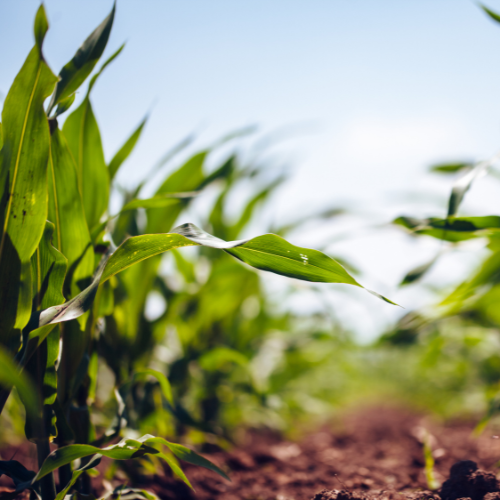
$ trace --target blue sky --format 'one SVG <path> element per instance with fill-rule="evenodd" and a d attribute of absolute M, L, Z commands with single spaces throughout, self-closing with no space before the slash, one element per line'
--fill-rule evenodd
<path fill-rule="evenodd" d="M 329 235 L 342 234 L 355 230 L 358 237 L 339 241 L 328 248 L 331 253 L 348 257 L 364 271 L 367 285 L 391 296 L 409 309 L 430 299 L 424 288 L 397 292 L 396 285 L 406 270 L 430 257 L 436 249 L 435 242 L 415 242 L 391 228 L 372 233 L 361 231 L 365 225 L 382 224 L 404 211 L 417 215 L 442 215 L 443 207 L 430 201 L 416 203 L 410 193 L 427 192 L 444 201 L 450 180 L 433 180 L 424 174 L 427 166 L 435 161 L 489 157 L 499 150 L 500 114 L 500 27 L 488 19 L 473 1 L 463 0 L 254 0 L 250 1 L 194 0 L 118 0 L 117 16 L 106 54 L 108 55 L 126 40 L 126 49 L 101 78 L 92 97 L 108 159 L 148 110 L 153 112 L 140 144 L 121 174 L 123 184 L 150 166 L 167 148 L 194 130 L 202 130 L 200 145 L 238 127 L 257 123 L 263 132 L 294 124 L 304 131 L 281 145 L 278 151 L 294 172 L 265 216 L 280 220 L 328 205 L 346 204 L 359 214 L 328 227 Z M 51 26 L 45 45 L 45 55 L 55 73 L 71 58 L 78 46 L 111 9 L 111 0 L 47 0 L 45 4 Z M 1 92 L 5 94 L 33 43 L 32 24 L 38 0 L 0 1 Z M 346 301 L 345 321 L 368 337 L 401 314 L 356 291 Z M 470 194 L 463 209 L 468 213 L 495 213 L 497 185 L 482 181 Z M 434 279 L 454 281 L 464 274 L 468 265 L 477 259 L 474 246 L 469 251 L 435 270 Z M 316 234 L 295 235 L 294 243 L 312 246 Z M 500 0 L 490 0 L 489 7 L 500 11 Z"/>

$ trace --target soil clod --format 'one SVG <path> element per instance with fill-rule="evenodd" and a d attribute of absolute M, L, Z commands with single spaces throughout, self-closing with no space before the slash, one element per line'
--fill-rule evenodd
<path fill-rule="evenodd" d="M 465 498 L 470 498 L 470 500 L 485 500 L 486 494 L 497 494 L 500 490 L 500 484 L 496 478 L 495 474 L 478 469 L 477 464 L 469 459 L 455 463 L 450 470 L 450 478 L 444 482 L 441 491 L 441 500 L 457 500 Z M 500 495 L 490 496 L 488 500 L 492 500 Z"/>

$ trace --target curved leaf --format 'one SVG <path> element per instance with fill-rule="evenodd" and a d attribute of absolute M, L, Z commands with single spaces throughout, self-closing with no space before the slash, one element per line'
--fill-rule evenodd
<path fill-rule="evenodd" d="M 157 379 L 160 385 L 163 394 L 165 398 L 169 403 L 173 405 L 173 399 L 171 387 L 169 382 L 166 376 L 162 373 L 156 370 L 150 369 L 145 369 L 143 370 L 135 371 L 133 376 L 133 380 L 140 380 L 145 378 L 148 376 L 152 376 Z"/>
<path fill-rule="evenodd" d="M 229 479 L 225 473 L 219 468 L 203 457 L 186 447 L 178 444 L 172 443 L 164 439 L 146 435 L 137 440 L 131 439 L 123 440 L 117 444 L 101 449 L 91 445 L 78 444 L 62 447 L 52 452 L 45 460 L 34 480 L 39 480 L 53 471 L 75 460 L 94 455 L 106 456 L 115 460 L 126 460 L 143 456 L 147 454 L 152 454 L 157 455 L 165 459 L 174 470 L 181 477 L 189 484 L 185 476 L 180 469 L 172 460 L 168 460 L 160 450 L 156 449 L 154 445 L 162 445 L 168 447 L 175 456 L 190 463 L 207 468 L 219 474 L 224 478 Z"/>

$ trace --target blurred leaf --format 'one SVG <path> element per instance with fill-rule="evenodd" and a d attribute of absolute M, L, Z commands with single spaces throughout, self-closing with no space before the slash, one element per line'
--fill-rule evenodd
<path fill-rule="evenodd" d="M 0 384 L 5 388 L 11 389 L 14 385 L 25 402 L 27 408 L 34 413 L 40 411 L 39 402 L 35 388 L 31 380 L 25 374 L 20 372 L 18 367 L 12 359 L 11 355 L 0 347 Z"/>
<path fill-rule="evenodd" d="M 459 242 L 473 238 L 482 237 L 496 233 L 500 228 L 500 216 L 468 217 L 450 217 L 446 219 L 431 218 L 427 219 L 419 219 L 403 216 L 394 220 L 393 223 L 404 227 L 410 230 L 415 234 L 421 234 L 431 236 L 438 239 L 453 242 Z"/>
<path fill-rule="evenodd" d="M 22 464 L 15 460 L 0 460 L 0 476 L 5 475 L 11 478 L 14 482 L 16 488 L 20 485 L 24 483 L 30 482 L 34 477 L 36 473 L 32 471 L 27 469 Z"/>
<path fill-rule="evenodd" d="M 399 285 L 402 286 L 407 285 L 415 282 L 419 280 L 430 270 L 437 260 L 439 256 L 435 256 L 434 258 L 427 262 L 414 268 L 407 273 Z"/>
<path fill-rule="evenodd" d="M 500 22 L 500 15 L 499 15 L 493 11 L 487 8 L 486 6 L 479 4 L 480 6 L 488 16 L 492 19 L 497 22 Z"/>
<path fill-rule="evenodd" d="M 125 42 L 104 62 L 98 71 L 92 78 L 89 83 L 89 86 L 87 92 L 87 97 L 88 97 L 95 83 L 106 67 L 121 53 L 125 46 Z"/>
<path fill-rule="evenodd" d="M 149 376 L 156 378 L 161 388 L 163 394 L 166 400 L 171 404 L 173 404 L 173 400 L 171 387 L 169 382 L 165 375 L 160 372 L 156 370 L 150 369 L 142 369 L 144 370 L 135 371 L 133 375 L 133 380 L 140 380 L 148 377 Z"/>
<path fill-rule="evenodd" d="M 97 466 L 100 462 L 102 457 L 101 455 L 94 455 L 89 462 L 85 463 L 80 467 L 72 472 L 72 476 L 71 479 L 67 485 L 66 484 L 57 495 L 55 500 L 64 500 L 68 492 L 71 488 L 76 482 L 82 473 Z"/>
<path fill-rule="evenodd" d="M 467 172 L 454 183 L 449 200 L 447 217 L 455 216 L 461 203 L 463 198 L 473 182 L 478 178 L 485 174 L 491 165 L 491 164 L 496 158 L 480 162 L 474 165 L 472 169 Z"/>
<path fill-rule="evenodd" d="M 245 207 L 239 219 L 230 229 L 228 238 L 237 238 L 250 221 L 256 208 L 270 196 L 275 190 L 278 187 L 285 181 L 285 177 L 280 177 L 265 187 L 250 200 Z"/>
<path fill-rule="evenodd" d="M 220 346 L 203 353 L 199 359 L 199 364 L 204 370 L 211 371 L 220 370 L 223 365 L 229 362 L 245 367 L 248 365 L 248 360 L 244 354 L 228 347 Z"/>
<path fill-rule="evenodd" d="M 455 163 L 442 163 L 431 166 L 429 170 L 432 172 L 442 174 L 453 174 L 467 169 L 471 169 L 473 167 L 473 163 L 469 162 L 459 162 Z"/>
<path fill-rule="evenodd" d="M 49 115 L 54 106 L 72 95 L 76 91 L 89 75 L 99 60 L 107 44 L 111 30 L 114 18 L 116 4 L 114 4 L 111 12 L 103 22 L 95 29 L 78 50 L 72 60 L 63 67 L 59 75 L 59 79 L 55 91 L 48 108 Z"/>
<path fill-rule="evenodd" d="M 75 100 L 76 96 L 75 92 L 74 94 L 72 94 L 68 97 L 64 99 L 58 104 L 55 112 L 52 119 L 50 120 L 57 118 L 57 117 L 65 112 L 71 107 Z"/>
<path fill-rule="evenodd" d="M 2 112 L 2 131 L 4 143 L 1 153 L 0 186 L 0 220 L 1 224 L 0 257 L 0 302 L 2 306 L 2 313 L 0 317 L 0 341 L 8 344 L 14 328 L 23 328 L 29 319 L 31 308 L 31 282 L 30 259 L 37 247 L 44 230 L 47 213 L 47 164 L 49 155 L 50 139 L 48 122 L 43 106 L 44 101 L 51 93 L 57 80 L 45 62 L 42 53 L 42 44 L 48 25 L 43 5 L 38 10 L 35 21 L 35 33 L 36 43 L 16 77 L 5 100 Z"/>
<path fill-rule="evenodd" d="M 146 199 L 135 199 L 125 204 L 121 210 L 120 214 L 126 211 L 133 210 L 140 208 L 148 209 L 149 208 L 161 208 L 176 204 L 181 200 L 189 200 L 197 196 L 199 194 L 198 190 L 193 192 L 181 193 L 170 193 L 159 195 Z"/>
<path fill-rule="evenodd" d="M 112 159 L 109 164 L 108 167 L 110 178 L 112 181 L 121 166 L 131 153 L 139 139 L 148 118 L 147 115 L 143 120 Z"/>

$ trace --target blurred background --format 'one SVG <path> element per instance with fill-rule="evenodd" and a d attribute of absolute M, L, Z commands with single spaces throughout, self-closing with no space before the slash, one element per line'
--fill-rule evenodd
<path fill-rule="evenodd" d="M 252 361 L 252 403 L 244 396 L 246 375 L 235 373 L 233 381 L 222 380 L 233 368 L 222 368 L 223 376 L 215 375 L 227 361 L 242 367 L 246 362 L 233 354 L 197 360 L 195 365 L 213 374 L 213 395 L 207 387 L 194 395 L 179 382 L 188 409 L 197 397 L 208 420 L 220 421 L 209 409 L 210 397 L 223 404 L 241 396 L 254 410 L 258 399 L 267 409 L 264 413 L 228 409 L 220 425 L 245 420 L 283 425 L 284 419 L 307 412 L 318 413 L 357 397 L 371 398 L 375 390 L 366 380 L 376 380 L 379 393 L 414 400 L 445 414 L 486 408 L 500 381 L 500 357 L 491 358 L 499 344 L 497 323 L 464 320 L 460 315 L 438 319 L 434 311 L 424 321 L 421 311 L 430 311 L 489 255 L 481 238 L 465 242 L 436 263 L 419 283 L 398 287 L 408 270 L 431 260 L 443 247 L 439 239 L 413 237 L 390 223 L 400 215 L 445 217 L 449 193 L 455 177 L 428 173 L 431 164 L 469 162 L 490 158 L 498 152 L 500 125 L 499 83 L 500 27 L 470 0 L 372 1 L 286 0 L 241 2 L 193 0 L 189 2 L 120 0 L 105 58 L 126 41 L 125 49 L 100 79 L 91 97 L 108 161 L 146 114 L 150 115 L 140 142 L 117 176 L 111 208 L 120 206 L 124 193 L 146 177 L 145 196 L 161 181 L 152 168 L 165 152 L 188 136 L 194 137 L 170 169 L 228 133 L 249 126 L 256 130 L 219 147 L 209 158 L 208 170 L 216 168 L 234 150 L 242 164 L 258 165 L 259 177 L 234 183 L 224 202 L 223 216 L 233 224 L 257 192 L 271 186 L 241 228 L 238 239 L 278 229 L 295 245 L 319 248 L 349 266 L 365 286 L 386 295 L 404 308 L 390 306 L 361 290 L 341 285 L 318 285 L 288 281 L 272 274 L 248 272 L 248 294 L 234 307 L 242 317 L 239 329 L 261 328 L 257 340 L 244 345 L 223 341 Z M 45 57 L 55 73 L 71 58 L 79 45 L 110 11 L 111 0 L 45 0 L 51 26 L 44 47 Z M 3 98 L 32 44 L 32 24 L 38 0 L 11 1 L 0 1 L 0 44 L 4 47 L 0 85 Z M 485 177 L 478 180 L 460 208 L 460 215 L 491 215 L 497 210 L 498 180 Z M 171 289 L 190 300 L 203 289 L 191 287 L 183 259 L 166 256 L 161 267 Z M 203 224 L 220 192 L 210 186 L 176 221 Z M 167 339 L 153 357 L 152 367 L 179 362 L 183 345 L 163 322 L 159 327 Z M 178 306 L 156 293 L 147 298 L 146 316 L 151 322 Z M 211 215 L 210 228 L 218 237 L 224 229 Z M 190 376 L 199 382 L 203 373 L 191 366 Z M 188 262 L 197 255 L 195 250 L 183 252 Z M 491 0 L 490 8 L 500 10 L 500 0 Z M 169 374 L 176 381 L 183 368 Z"/>
<path fill-rule="evenodd" d="M 259 219 L 284 224 L 299 216 L 332 206 L 349 208 L 350 215 L 293 234 L 293 243 L 306 246 L 325 245 L 330 252 L 347 258 L 366 275 L 364 282 L 409 309 L 429 301 L 428 290 L 396 291 L 396 286 L 408 268 L 432 256 L 434 241 L 416 244 L 386 224 L 400 213 L 440 215 L 449 189 L 449 180 L 431 181 L 424 173 L 430 163 L 460 159 L 482 159 L 497 153 L 500 124 L 497 94 L 499 75 L 497 60 L 500 43 L 499 30 L 471 0 L 452 0 L 412 2 L 378 1 L 285 1 L 265 2 L 193 1 L 189 2 L 121 0 L 105 57 L 126 41 L 126 48 L 92 94 L 108 159 L 147 112 L 151 113 L 146 132 L 117 180 L 125 185 L 133 183 L 170 146 L 195 131 L 199 146 L 237 128 L 256 124 L 259 131 L 245 142 L 255 142 L 264 137 L 274 145 L 267 152 L 271 169 L 281 168 L 289 175 Z M 66 63 L 87 35 L 108 13 L 112 2 L 46 0 L 51 26 L 45 45 L 46 60 L 56 70 Z M 0 40 L 9 50 L 3 56 L 0 89 L 5 94 L 32 42 L 32 19 L 38 0 L 1 3 Z M 376 300 L 355 289 L 347 301 L 336 294 L 331 306 L 341 303 L 338 313 L 363 341 L 369 341 L 403 312 L 379 305 Z M 471 213 L 492 209 L 495 195 L 485 182 L 469 194 L 464 207 Z M 460 265 L 433 270 L 436 279 L 457 280 L 473 257 L 463 254 Z M 256 234 L 262 229 L 257 222 L 247 229 L 247 235 Z M 295 307 L 313 308 L 310 300 L 303 299 Z M 279 289 L 281 278 L 264 277 Z M 237 211 L 239 197 L 233 199 Z"/>

